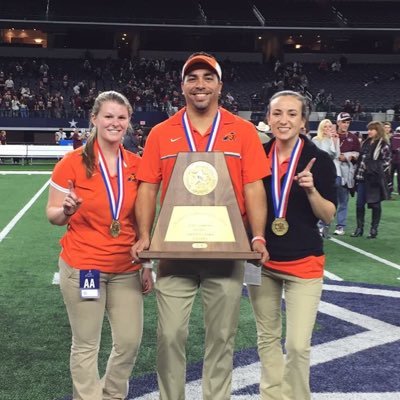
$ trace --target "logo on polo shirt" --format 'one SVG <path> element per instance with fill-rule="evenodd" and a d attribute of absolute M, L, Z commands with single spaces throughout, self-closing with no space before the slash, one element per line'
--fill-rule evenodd
<path fill-rule="evenodd" d="M 135 173 L 132 173 L 128 178 L 128 182 L 137 182 L 137 178 Z"/>
<path fill-rule="evenodd" d="M 223 141 L 234 141 L 236 138 L 236 133 L 234 132 L 232 132 L 224 136 Z"/>

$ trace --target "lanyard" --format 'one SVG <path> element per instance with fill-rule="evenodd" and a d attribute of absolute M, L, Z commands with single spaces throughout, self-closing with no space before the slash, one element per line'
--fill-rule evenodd
<path fill-rule="evenodd" d="M 122 205 L 124 194 L 123 174 L 122 167 L 122 158 L 121 149 L 118 150 L 117 169 L 117 173 L 118 191 L 116 195 L 113 190 L 111 183 L 110 176 L 106 163 L 104 161 L 104 157 L 102 154 L 100 147 L 99 148 L 99 165 L 102 177 L 106 188 L 113 221 L 118 221 Z"/>
<path fill-rule="evenodd" d="M 187 115 L 186 110 L 182 117 L 182 122 L 184 129 L 186 138 L 191 152 L 196 152 L 197 150 L 193 136 L 189 121 Z M 207 144 L 206 151 L 208 152 L 212 151 L 214 146 L 221 119 L 221 114 L 219 110 L 218 111 L 213 122 L 210 136 Z"/>
<path fill-rule="evenodd" d="M 276 143 L 275 141 L 273 149 L 272 177 L 271 184 L 274 213 L 276 218 L 285 218 L 286 216 L 289 195 L 300 156 L 303 145 L 303 142 L 299 137 L 291 153 L 288 170 L 281 186 L 280 182 L 279 165 Z"/>

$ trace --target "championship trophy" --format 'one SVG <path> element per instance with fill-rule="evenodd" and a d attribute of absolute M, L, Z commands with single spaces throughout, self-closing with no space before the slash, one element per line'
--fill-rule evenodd
<path fill-rule="evenodd" d="M 139 253 L 140 258 L 149 259 L 223 259 L 256 260 L 261 258 L 260 253 L 252 251 L 233 188 L 223 152 L 182 152 L 178 155 L 152 237 L 149 249 Z"/>

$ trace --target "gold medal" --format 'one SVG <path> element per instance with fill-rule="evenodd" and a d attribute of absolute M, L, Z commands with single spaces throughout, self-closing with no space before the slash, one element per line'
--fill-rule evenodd
<path fill-rule="evenodd" d="M 283 218 L 277 218 L 272 222 L 272 226 L 271 227 L 274 234 L 278 236 L 282 236 L 284 235 L 288 232 L 289 226 L 288 222 Z"/>
<path fill-rule="evenodd" d="M 114 237 L 114 238 L 119 236 L 120 234 L 121 229 L 121 225 L 119 221 L 114 219 L 113 220 L 111 224 L 109 229 L 110 231 L 111 236 Z"/>

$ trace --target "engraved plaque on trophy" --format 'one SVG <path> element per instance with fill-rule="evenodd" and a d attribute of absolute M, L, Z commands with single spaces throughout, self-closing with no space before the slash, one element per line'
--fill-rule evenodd
<path fill-rule="evenodd" d="M 236 198 L 223 152 L 183 152 L 178 154 L 167 191 L 158 218 L 153 234 L 149 249 L 139 254 L 141 258 L 162 259 L 222 259 L 255 260 L 261 258 L 260 253 L 252 251 Z"/>

